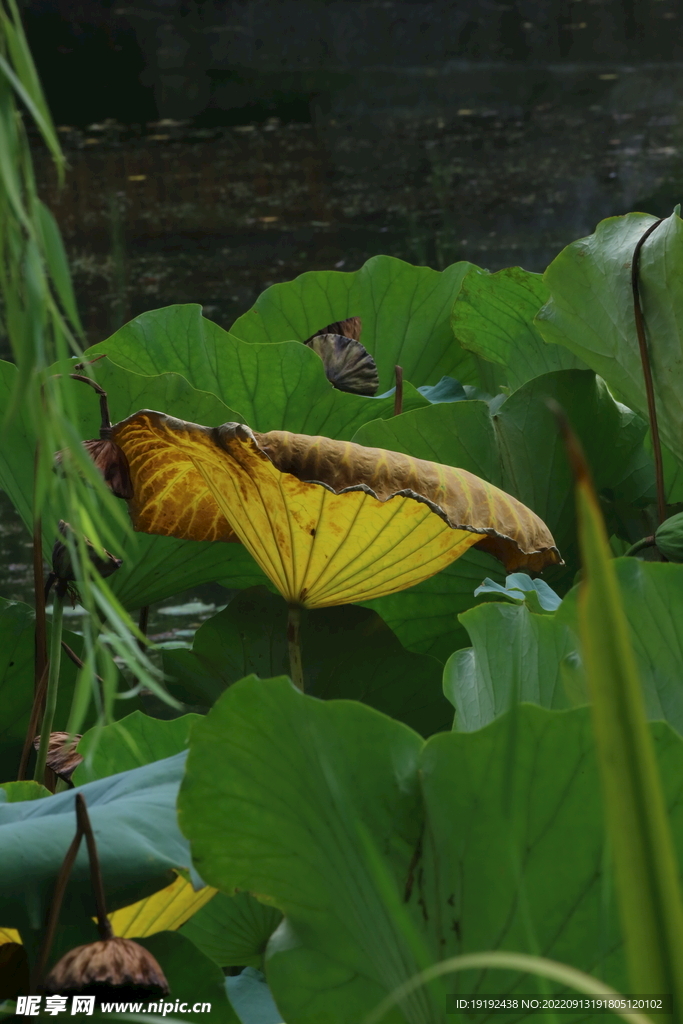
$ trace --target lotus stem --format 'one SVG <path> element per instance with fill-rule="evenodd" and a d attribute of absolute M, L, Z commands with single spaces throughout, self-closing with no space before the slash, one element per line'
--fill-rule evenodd
<path fill-rule="evenodd" d="M 33 741 L 37 731 L 38 723 L 46 692 L 49 667 L 49 663 L 46 658 L 43 674 L 34 695 L 34 699 L 17 775 L 17 781 L 25 780 L 29 758 L 33 747 Z"/>
<path fill-rule="evenodd" d="M 34 693 L 38 690 L 47 662 L 46 623 L 43 562 L 42 535 L 42 522 L 40 517 L 35 517 L 33 528 L 33 565 L 35 616 L 35 660 Z"/>
<path fill-rule="evenodd" d="M 625 552 L 625 557 L 633 556 L 643 549 L 656 546 L 655 536 L 651 535 L 636 542 Z"/>
<path fill-rule="evenodd" d="M 287 633 L 289 652 L 290 674 L 293 683 L 303 692 L 304 688 L 304 680 L 301 655 L 300 638 L 301 605 L 290 603 L 288 607 Z"/>
<path fill-rule="evenodd" d="M 658 517 L 660 525 L 666 518 L 666 505 L 662 456 L 651 367 L 645 334 L 645 327 L 639 292 L 639 273 L 640 251 L 645 241 L 662 222 L 661 218 L 650 226 L 637 243 L 633 254 L 631 279 L 633 298 L 635 323 L 639 346 L 646 393 L 654 457 L 657 494 Z"/>
<path fill-rule="evenodd" d="M 91 884 L 95 898 L 98 928 L 101 941 L 111 938 L 113 934 L 112 927 L 107 915 L 103 883 L 95 839 L 84 799 L 79 793 L 76 797 L 76 812 L 79 831 L 85 836 L 89 859 Z"/>
<path fill-rule="evenodd" d="M 396 364 L 395 369 L 395 389 L 394 412 L 394 416 L 402 414 L 403 400 L 403 374 L 402 367 Z"/>
<path fill-rule="evenodd" d="M 53 941 L 66 887 L 78 852 L 83 835 L 78 818 L 78 809 L 77 812 L 77 830 L 64 858 L 58 875 L 49 909 L 41 946 L 32 976 L 31 990 L 35 992 L 41 980 L 46 966 Z M 79 793 L 76 799 L 84 800 Z"/>
<path fill-rule="evenodd" d="M 56 707 L 62 647 L 61 646 L 64 602 L 66 594 L 66 583 L 60 580 L 54 590 L 54 596 L 48 677 L 45 701 L 45 709 L 41 727 L 40 742 L 34 774 L 34 780 L 43 784 L 48 749 Z"/>

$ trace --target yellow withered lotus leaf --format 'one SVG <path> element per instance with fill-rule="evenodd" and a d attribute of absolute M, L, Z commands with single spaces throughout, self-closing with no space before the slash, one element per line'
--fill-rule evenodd
<path fill-rule="evenodd" d="M 111 435 L 128 457 L 135 495 L 129 506 L 136 530 L 196 540 L 241 541 L 287 600 L 309 607 L 322 607 L 370 599 L 399 591 L 434 575 L 475 544 L 499 558 L 508 570 L 539 570 L 562 561 L 548 528 L 533 512 L 511 496 L 466 471 L 352 443 L 279 431 L 258 434 L 245 425 L 230 422 L 212 429 L 146 409 L 115 425 Z"/>
<path fill-rule="evenodd" d="M 167 887 L 136 903 L 110 913 L 109 918 L 114 935 L 126 938 L 145 937 L 160 931 L 176 930 L 213 898 L 218 890 L 207 886 L 195 892 L 189 881 L 178 875 L 174 882 Z"/>

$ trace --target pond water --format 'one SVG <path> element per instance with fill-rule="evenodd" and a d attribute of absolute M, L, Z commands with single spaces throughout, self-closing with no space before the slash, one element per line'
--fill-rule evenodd
<path fill-rule="evenodd" d="M 636 209 L 666 216 L 683 197 L 683 63 L 638 65 L 518 65 L 481 62 L 367 72 L 357 94 L 312 110 L 310 121 L 269 120 L 232 125 L 170 119 L 128 126 L 106 119 L 84 127 L 58 126 L 70 166 L 65 187 L 58 191 L 51 162 L 37 142 L 34 154 L 40 190 L 60 222 L 70 256 L 79 303 L 90 344 L 102 340 L 125 321 L 146 310 L 178 302 L 200 302 L 208 317 L 227 329 L 266 286 L 315 269 L 355 270 L 372 255 L 383 253 L 440 269 L 463 258 L 493 270 L 516 264 L 538 272 L 571 240 L 591 232 L 599 219 Z M 0 498 L 1 596 L 30 599 L 30 555 L 28 539 L 5 498 Z M 170 600 L 167 608 L 153 610 L 150 632 L 156 636 L 180 629 L 185 637 L 228 596 L 216 585 Z"/>

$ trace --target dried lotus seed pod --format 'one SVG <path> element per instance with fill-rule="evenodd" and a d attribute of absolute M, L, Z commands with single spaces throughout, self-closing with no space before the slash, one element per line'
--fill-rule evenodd
<path fill-rule="evenodd" d="M 303 343 L 308 344 L 316 337 L 326 334 L 334 334 L 343 336 L 358 341 L 360 340 L 362 325 L 361 317 L 354 316 L 341 321 L 334 322 L 318 330 Z"/>
<path fill-rule="evenodd" d="M 134 496 L 128 461 L 122 449 L 112 440 L 105 438 L 87 440 L 82 443 L 94 463 L 103 475 L 105 482 L 116 497 L 128 500 Z M 62 466 L 65 452 L 60 451 L 54 454 L 54 462 L 56 467 Z"/>
<path fill-rule="evenodd" d="M 315 336 L 306 344 L 319 355 L 323 363 L 326 375 L 334 387 L 341 391 L 367 396 L 375 396 L 379 385 L 379 378 L 375 361 L 359 341 L 337 334 L 328 333 Z"/>
<path fill-rule="evenodd" d="M 132 940 L 119 937 L 111 937 L 72 949 L 58 961 L 44 982 L 44 991 L 50 994 L 71 995 L 93 995 L 99 998 L 114 998 L 131 1001 L 155 998 L 168 993 L 169 987 L 163 972 L 156 959 L 143 947 Z"/>

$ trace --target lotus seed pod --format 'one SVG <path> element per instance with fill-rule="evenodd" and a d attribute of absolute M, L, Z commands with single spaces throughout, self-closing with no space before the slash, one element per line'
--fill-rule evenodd
<path fill-rule="evenodd" d="M 305 344 L 309 345 L 314 338 L 325 334 L 331 334 L 340 335 L 356 341 L 360 340 L 362 328 L 362 323 L 361 318 L 356 316 L 332 323 L 316 331 L 312 336 L 305 340 Z"/>
<path fill-rule="evenodd" d="M 376 393 L 379 385 L 379 377 L 375 361 L 359 341 L 338 334 L 326 333 L 315 336 L 306 344 L 319 355 L 323 363 L 328 379 L 337 390 L 373 397 Z"/>
<path fill-rule="evenodd" d="M 44 985 L 44 991 L 51 994 L 72 995 L 94 995 L 100 998 L 111 997 L 129 1001 L 151 999 L 168 993 L 169 987 L 163 972 L 156 959 L 143 947 L 132 940 L 119 937 L 112 937 L 74 948 L 59 960 L 46 979 Z"/>
<path fill-rule="evenodd" d="M 77 744 L 82 737 L 78 734 L 71 735 L 67 732 L 51 732 L 49 741 L 46 764 L 59 778 L 69 783 L 73 772 L 83 760 L 83 756 L 76 751 Z M 34 738 L 33 745 L 37 751 L 40 745 L 40 735 Z"/>
<path fill-rule="evenodd" d="M 660 552 L 670 561 L 683 563 L 683 513 L 679 513 L 666 520 L 660 525 L 655 534 L 655 543 Z"/>
<path fill-rule="evenodd" d="M 133 489 L 128 461 L 121 448 L 114 442 L 109 439 L 92 439 L 82 442 L 84 447 L 103 476 L 106 484 L 116 497 L 128 500 L 133 497 Z M 55 466 L 60 467 L 64 460 L 64 451 L 58 451 L 54 457 Z"/>

